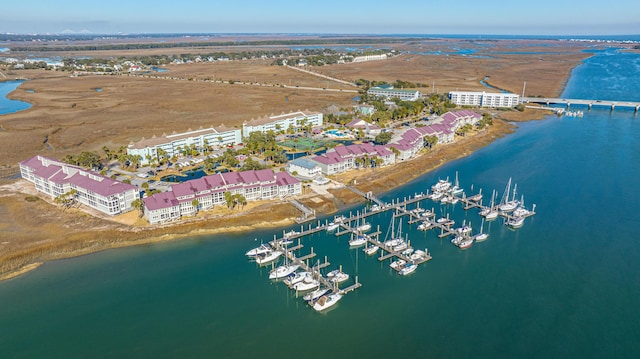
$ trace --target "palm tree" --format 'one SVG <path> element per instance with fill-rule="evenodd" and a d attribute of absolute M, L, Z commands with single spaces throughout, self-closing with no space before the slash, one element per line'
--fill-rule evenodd
<path fill-rule="evenodd" d="M 247 202 L 246 198 L 242 195 L 240 194 L 236 194 L 236 197 L 237 203 L 241 205 L 242 207 L 243 210 L 244 208 L 244 207 L 247 203 Z"/>
<path fill-rule="evenodd" d="M 142 200 L 138 198 L 137 200 L 132 201 L 131 205 L 134 209 L 138 210 L 139 216 L 140 219 L 143 215 L 144 211 L 144 204 Z"/>
<path fill-rule="evenodd" d="M 224 191 L 224 197 L 228 208 L 232 208 L 232 207 L 234 204 L 234 196 L 230 191 L 226 191 L 225 193 Z"/>
<path fill-rule="evenodd" d="M 199 200 L 195 199 L 191 202 L 191 203 L 195 210 L 196 214 L 198 213 L 199 204 L 200 204 Z"/>

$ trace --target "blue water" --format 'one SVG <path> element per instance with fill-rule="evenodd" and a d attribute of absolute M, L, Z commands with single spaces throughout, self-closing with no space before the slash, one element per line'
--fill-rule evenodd
<path fill-rule="evenodd" d="M 190 170 L 182 172 L 181 175 L 170 175 L 162 177 L 160 180 L 166 182 L 171 182 L 178 183 L 200 178 L 208 175 L 201 167 L 196 169 Z"/>
<path fill-rule="evenodd" d="M 460 182 L 467 190 L 502 191 L 510 176 L 529 206 L 536 204 L 537 215 L 527 220 L 523 228 L 511 231 L 499 221 L 484 223 L 490 239 L 463 252 L 431 232 L 423 233 L 404 222 L 403 228 L 416 248 L 428 247 L 434 258 L 409 277 L 399 277 L 388 266 L 347 247 L 347 238 L 318 233 L 305 239 L 303 254 L 313 251 L 361 280 L 363 287 L 348 295 L 330 312 L 318 315 L 281 284 L 267 280 L 268 268 L 259 268 L 244 258 L 244 252 L 285 229 L 199 237 L 187 240 L 107 251 L 82 257 L 45 263 L 40 269 L 0 285 L 0 357 L 94 358 L 133 357 L 175 358 L 180 357 L 248 358 L 319 357 L 516 358 L 631 358 L 640 353 L 640 311 L 636 308 L 640 295 L 640 249 L 637 208 L 640 167 L 640 125 L 634 111 L 593 109 L 580 118 L 550 118 L 519 125 L 517 132 L 380 197 L 388 200 L 422 191 L 439 179 L 460 174 Z M 575 70 L 562 96 L 572 98 L 610 98 L 635 101 L 640 91 L 640 72 L 635 70 L 640 56 L 607 50 L 587 60 Z M 480 219 L 476 211 L 430 203 L 438 214 L 448 213 L 459 223 L 466 219 L 477 229 Z M 385 232 L 391 218 L 388 212 L 371 221 Z M 360 204 L 345 211 L 361 209 Z"/>
<path fill-rule="evenodd" d="M 23 81 L 6 81 L 4 82 L 0 82 L 0 115 L 6 114 L 13 113 L 27 109 L 31 107 L 31 104 L 23 101 L 8 99 L 6 96 L 17 88 Z"/>

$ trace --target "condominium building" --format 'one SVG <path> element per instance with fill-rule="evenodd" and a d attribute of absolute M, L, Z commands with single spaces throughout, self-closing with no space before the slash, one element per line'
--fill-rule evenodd
<path fill-rule="evenodd" d="M 36 190 L 54 198 L 62 196 L 75 189 L 75 199 L 80 203 L 107 214 L 114 215 L 132 210 L 132 201 L 139 199 L 139 189 L 134 186 L 114 180 L 85 169 L 42 156 L 35 156 L 20 163 L 21 177 L 28 181 L 34 183 Z"/>
<path fill-rule="evenodd" d="M 252 119 L 244 123 L 242 133 L 243 137 L 248 137 L 253 132 L 259 132 L 266 133 L 271 130 L 277 133 L 281 130 L 285 131 L 291 128 L 295 130 L 309 124 L 313 127 L 322 126 L 323 124 L 323 114 L 318 112 L 311 112 L 307 110 L 285 114 L 267 116 L 256 119 Z"/>
<path fill-rule="evenodd" d="M 515 107 L 519 102 L 519 96 L 515 94 L 507 93 L 468 92 L 462 91 L 451 91 L 449 94 L 450 99 L 454 104 L 462 106 L 470 106 L 491 107 L 495 108 L 502 107 Z"/>
<path fill-rule="evenodd" d="M 194 145 L 198 148 L 202 148 L 206 146 L 223 146 L 234 145 L 242 142 L 241 130 L 229 128 L 222 125 L 218 127 L 202 128 L 195 130 L 190 129 L 186 132 L 168 135 L 164 134 L 159 137 L 154 136 L 149 139 L 143 138 L 139 141 L 128 145 L 127 152 L 130 155 L 135 155 L 140 156 L 142 165 L 146 165 L 151 161 L 158 158 L 158 151 L 163 150 L 167 157 L 172 157 L 181 153 L 180 151 Z"/>
<path fill-rule="evenodd" d="M 225 192 L 243 195 L 247 201 L 272 199 L 298 195 L 302 193 L 302 186 L 301 182 L 286 172 L 275 173 L 269 169 L 254 171 L 230 172 L 207 176 L 173 185 L 171 191 L 156 194 L 143 199 L 146 219 L 152 224 L 178 220 L 183 216 L 194 215 L 200 209 L 209 209 L 217 205 L 226 205 Z"/>
<path fill-rule="evenodd" d="M 415 101 L 422 98 L 422 92 L 415 90 L 405 90 L 395 89 L 392 87 L 371 87 L 367 92 L 368 95 L 375 96 L 387 99 L 398 98 L 404 101 Z"/>

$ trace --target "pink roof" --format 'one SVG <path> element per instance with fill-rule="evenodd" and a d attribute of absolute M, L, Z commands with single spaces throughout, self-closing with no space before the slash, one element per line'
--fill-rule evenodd
<path fill-rule="evenodd" d="M 345 158 L 346 157 L 351 157 L 351 154 L 347 148 L 348 147 L 341 145 L 343 146 L 337 146 L 334 148 L 335 152 L 336 153 L 341 157 Z"/>
<path fill-rule="evenodd" d="M 300 181 L 291 175 L 287 172 L 279 172 L 275 174 L 276 179 L 276 183 L 280 186 L 286 185 L 290 185 L 300 183 Z"/>
<path fill-rule="evenodd" d="M 116 194 L 132 190 L 137 190 L 137 187 L 102 176 L 92 173 L 91 175 L 101 179 L 99 180 L 90 178 L 87 172 L 79 171 L 68 179 L 70 183 L 106 197 Z"/>
<path fill-rule="evenodd" d="M 268 169 L 265 169 L 261 170 L 255 171 L 255 174 L 260 182 L 264 183 L 269 182 L 273 182 L 274 180 L 274 174 L 272 170 Z"/>
<path fill-rule="evenodd" d="M 394 155 L 392 154 L 394 153 L 384 146 L 380 145 L 376 145 L 375 148 L 375 149 L 379 156 L 385 156 Z"/>
<path fill-rule="evenodd" d="M 207 181 L 208 184 L 213 188 L 223 187 L 225 184 L 224 180 L 221 174 L 216 174 L 212 175 L 209 175 L 205 177 Z"/>
<path fill-rule="evenodd" d="M 144 198 L 142 200 L 145 206 L 149 210 L 156 210 L 178 206 L 179 204 L 175 197 L 173 192 L 161 192 L 163 193 L 158 193 L 152 196 Z"/>
<path fill-rule="evenodd" d="M 255 171 L 244 171 L 238 173 L 243 183 L 254 183 L 259 182 L 258 178 L 255 173 Z"/>
<path fill-rule="evenodd" d="M 227 185 L 232 185 L 240 183 L 242 183 L 242 177 L 236 172 L 225 172 L 227 173 L 222 173 L 222 176 L 224 180 Z"/>

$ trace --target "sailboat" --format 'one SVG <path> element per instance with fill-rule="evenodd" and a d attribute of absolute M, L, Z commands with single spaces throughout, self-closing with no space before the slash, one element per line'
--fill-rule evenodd
<path fill-rule="evenodd" d="M 517 186 L 517 183 L 514 187 L 513 192 L 513 198 L 509 201 L 509 196 L 511 184 L 511 178 L 509 178 L 501 203 L 498 207 L 499 210 L 505 212 L 510 212 L 514 210 L 515 210 L 519 203 L 515 198 Z"/>
<path fill-rule="evenodd" d="M 455 195 L 459 194 L 463 192 L 463 189 L 459 187 L 458 174 L 457 170 L 456 173 L 456 174 L 454 186 L 450 189 L 450 193 L 453 195 Z"/>
<path fill-rule="evenodd" d="M 474 236 L 474 240 L 478 242 L 480 242 L 485 240 L 488 238 L 488 234 L 483 232 L 484 218 L 481 223 L 480 232 Z"/>
<path fill-rule="evenodd" d="M 395 218 L 395 213 L 392 217 L 390 228 L 388 232 L 387 233 L 387 238 L 383 244 L 384 244 L 386 248 L 395 250 L 394 248 L 404 242 L 401 235 L 401 227 L 402 221 L 400 221 L 399 226 L 398 234 L 396 235 L 394 228 Z"/>
<path fill-rule="evenodd" d="M 523 217 L 529 214 L 530 212 L 529 210 L 525 208 L 524 203 L 524 197 L 522 194 L 518 207 L 513 211 L 512 215 L 515 217 Z"/>

